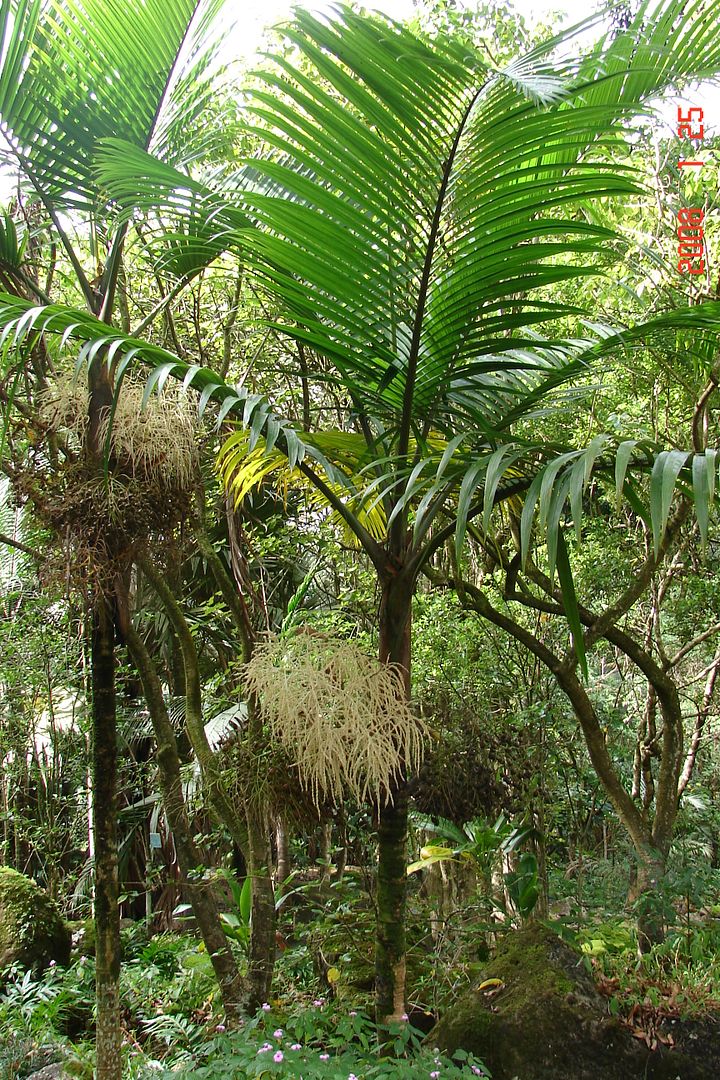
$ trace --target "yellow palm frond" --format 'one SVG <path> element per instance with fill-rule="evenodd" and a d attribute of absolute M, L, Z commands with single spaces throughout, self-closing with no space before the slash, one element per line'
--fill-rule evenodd
<path fill-rule="evenodd" d="M 269 449 L 262 438 L 250 447 L 250 432 L 238 429 L 228 437 L 219 452 L 217 464 L 224 486 L 232 495 L 236 506 L 265 483 L 271 482 L 286 503 L 289 489 L 300 491 L 309 507 L 320 512 L 327 512 L 329 518 L 341 528 L 348 543 L 357 544 L 357 539 L 338 512 L 331 507 L 325 496 L 296 465 L 291 467 L 285 454 L 273 447 Z M 381 542 L 386 538 L 386 517 L 381 503 L 368 497 L 363 489 L 361 471 L 370 459 L 367 445 L 363 436 L 342 432 L 325 432 L 302 436 L 305 442 L 319 451 L 323 459 L 332 466 L 332 474 L 315 462 L 314 467 L 332 493 L 342 501 L 373 538 Z"/>

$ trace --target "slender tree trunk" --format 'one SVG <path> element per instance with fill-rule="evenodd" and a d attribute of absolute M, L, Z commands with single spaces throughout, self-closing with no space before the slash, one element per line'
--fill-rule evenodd
<path fill-rule="evenodd" d="M 209 882 L 193 879 L 193 874 L 205 863 L 204 855 L 194 841 L 193 830 L 182 790 L 181 765 L 174 731 L 167 712 L 160 682 L 147 649 L 134 628 L 129 627 L 126 637 L 127 645 L 140 674 L 157 744 L 156 758 L 163 802 L 172 834 L 185 888 L 220 989 L 226 1018 L 230 1025 L 236 1025 L 247 994 L 247 988 L 239 972 L 226 935 L 221 924 L 216 896 Z"/>
<path fill-rule="evenodd" d="M 271 859 L 269 822 L 265 810 L 250 803 L 247 808 L 248 855 L 248 868 L 252 883 L 252 927 L 250 939 L 248 972 L 249 986 L 249 1008 L 252 1013 L 269 1000 L 275 963 L 276 941 L 276 927 L 275 900 L 271 874 Z"/>
<path fill-rule="evenodd" d="M 483 593 L 470 583 L 462 582 L 462 602 L 507 632 L 526 647 L 546 665 L 571 703 L 582 730 L 592 765 L 633 845 L 637 861 L 637 875 L 627 900 L 636 903 L 639 951 L 644 953 L 654 944 L 663 940 L 665 931 L 662 907 L 662 889 L 665 877 L 667 857 L 672 839 L 678 808 L 678 784 L 682 767 L 683 743 L 682 713 L 677 689 L 670 675 L 655 664 L 651 656 L 624 632 L 610 624 L 604 629 L 603 636 L 621 648 L 651 682 L 653 691 L 661 710 L 663 723 L 660 762 L 656 784 L 656 808 L 653 823 L 649 821 L 648 806 L 639 806 L 625 787 L 609 752 L 604 733 L 594 706 L 573 668 L 564 663 L 527 629 L 493 607 Z M 582 607 L 581 616 L 587 625 L 597 625 Z"/>
<path fill-rule="evenodd" d="M 348 848 L 347 825 L 344 809 L 340 806 L 337 813 L 337 832 L 336 841 L 337 845 L 333 871 L 330 879 L 334 882 L 340 882 L 343 878 L 347 862 Z"/>
<path fill-rule="evenodd" d="M 327 889 L 330 883 L 331 875 L 333 840 L 333 820 L 329 818 L 322 822 L 320 830 L 320 858 L 321 868 L 319 884 L 321 889 Z"/>
<path fill-rule="evenodd" d="M 403 779 L 396 787 L 392 800 L 380 808 L 378 830 L 377 913 L 375 960 L 376 978 L 376 1019 L 379 1024 L 398 1021 L 405 1012 L 406 946 L 405 916 L 406 910 L 408 803 L 407 785 Z M 379 618 L 379 657 L 382 662 L 397 665 L 402 673 L 406 697 L 410 698 L 412 582 L 402 575 L 387 574 L 384 579 Z"/>
<path fill-rule="evenodd" d="M 664 942 L 666 930 L 666 923 L 664 909 L 664 883 L 666 871 L 666 858 L 662 853 L 649 846 L 643 851 L 637 853 L 637 874 L 629 899 L 635 903 L 639 954 L 646 954 L 653 946 Z"/>
<path fill-rule="evenodd" d="M 97 1018 L 96 1025 L 96 1080 L 121 1080 L 122 1074 L 119 992 L 120 955 L 118 891 L 117 828 L 117 744 L 115 694 L 114 622 L 112 606 L 105 597 L 99 597 L 92 614 L 92 683 L 94 826 L 95 848 L 95 909 Z"/>
<path fill-rule="evenodd" d="M 148 558 L 140 558 L 137 563 L 155 591 L 163 606 L 180 644 L 183 659 L 186 694 L 185 728 L 199 765 L 207 797 L 215 813 L 231 834 L 233 841 L 244 853 L 248 848 L 248 839 L 244 820 L 228 796 L 223 782 L 221 762 L 210 746 L 205 731 L 202 713 L 202 698 L 200 674 L 197 653 L 192 635 L 181 608 L 168 583 Z"/>
<path fill-rule="evenodd" d="M 257 1008 L 268 1000 L 274 971 L 276 943 L 276 918 L 270 842 L 270 817 L 265 800 L 258 802 L 251 794 L 245 805 L 247 833 L 248 866 L 252 884 L 252 917 L 249 966 L 250 1004 Z M 249 578 L 248 568 L 239 543 L 234 515 L 228 512 L 228 525 L 234 571 L 238 578 L 234 584 L 205 533 L 202 508 L 195 528 L 198 545 L 208 564 L 232 616 L 241 640 L 244 660 L 247 664 L 252 657 L 255 639 L 255 633 L 241 583 Z M 266 745 L 260 706 L 254 694 L 247 697 L 248 721 L 247 753 L 258 761 Z"/>

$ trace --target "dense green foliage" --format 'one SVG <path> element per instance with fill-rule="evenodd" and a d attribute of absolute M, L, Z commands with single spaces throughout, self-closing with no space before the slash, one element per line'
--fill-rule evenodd
<path fill-rule="evenodd" d="M 287 1076 L 333 1080 L 487 1075 L 481 1060 L 440 1055 L 423 1035 L 477 981 L 502 938 L 539 919 L 579 949 L 615 1017 L 652 1042 L 662 1021 L 717 1015 L 720 789 L 716 689 L 720 660 L 716 486 L 719 301 L 711 279 L 675 273 L 677 209 L 703 204 L 708 264 L 717 239 L 716 139 L 705 137 L 703 175 L 676 177 L 669 164 L 690 145 L 663 130 L 651 102 L 720 70 L 717 4 L 639 3 L 589 21 L 582 36 L 526 26 L 506 5 L 422 4 L 407 25 L 345 7 L 326 19 L 300 10 L 252 74 L 222 67 L 222 1 L 1 0 L 0 132 L 20 182 L 0 221 L 0 948 L 4 949 L 3 894 L 34 875 L 40 904 L 70 920 L 75 944 L 68 968 L 19 951 L 0 978 L 0 1074 L 15 1079 L 60 1056 L 73 1076 Z M 393 705 L 375 726 L 350 698 L 346 666 L 360 648 L 364 679 L 391 663 Z M 374 729 L 390 740 L 384 782 L 336 753 Z M 270 654 L 277 686 L 246 681 L 247 662 Z"/>

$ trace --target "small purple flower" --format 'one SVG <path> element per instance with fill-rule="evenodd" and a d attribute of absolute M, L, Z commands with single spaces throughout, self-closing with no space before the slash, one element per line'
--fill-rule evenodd
<path fill-rule="evenodd" d="M 282 1063 L 284 1056 L 282 1051 L 278 1050 L 273 1056 L 273 1060 L 277 1063 Z"/>
<path fill-rule="evenodd" d="M 49 967 L 53 968 L 54 967 L 56 966 L 57 962 L 53 959 L 49 961 Z"/>
<path fill-rule="evenodd" d="M 401 1021 L 406 1022 L 410 1019 L 408 1015 L 405 1011 L 401 1016 Z"/>
<path fill-rule="evenodd" d="M 482 1076 L 483 1074 L 481 1069 L 476 1066 L 472 1065 L 474 1066 L 471 1066 L 471 1070 L 475 1076 Z"/>
<path fill-rule="evenodd" d="M 283 1037 L 283 1030 L 281 1029 L 276 1029 L 273 1034 L 274 1038 L 279 1039 Z"/>
<path fill-rule="evenodd" d="M 330 1055 L 326 1053 L 322 1053 L 318 1056 L 321 1061 L 328 1061 L 330 1057 Z"/>
<path fill-rule="evenodd" d="M 355 1010 L 351 1010 L 348 1015 L 351 1017 L 355 1017 L 357 1016 L 357 1012 Z"/>
<path fill-rule="evenodd" d="M 348 1080 L 357 1080 L 356 1074 L 352 1073 L 348 1075 Z"/>
<path fill-rule="evenodd" d="M 325 1003 L 324 999 L 320 998 L 319 999 L 315 999 L 313 1002 L 313 1006 L 317 1008 L 322 1007 Z"/>
<path fill-rule="evenodd" d="M 220 1033 L 224 1033 L 226 1030 L 226 1026 L 223 1024 L 217 1024 L 215 1028 L 216 1032 Z"/>
<path fill-rule="evenodd" d="M 302 1045 L 301 1044 L 296 1042 L 291 1045 L 290 1049 L 296 1051 L 302 1049 Z"/>
<path fill-rule="evenodd" d="M 261 1006 L 262 1011 L 267 1012 L 271 1011 L 271 1007 L 269 1003 L 265 1002 Z"/>
<path fill-rule="evenodd" d="M 437 1080 L 437 1079 L 440 1075 L 439 1071 L 435 1070 L 437 1071 L 433 1071 L 429 1074 L 431 1079 L 432 1080 Z"/>
<path fill-rule="evenodd" d="M 266 1043 L 257 1051 L 257 1055 L 265 1053 L 273 1049 L 272 1045 L 270 1043 Z"/>

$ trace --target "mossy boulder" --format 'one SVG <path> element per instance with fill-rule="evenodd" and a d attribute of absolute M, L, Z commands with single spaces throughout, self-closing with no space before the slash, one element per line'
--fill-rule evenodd
<path fill-rule="evenodd" d="M 464 996 L 443 1016 L 427 1038 L 428 1044 L 451 1053 L 460 1048 L 470 1051 L 486 1063 L 494 1080 L 701 1080 L 718 1080 L 714 1064 L 709 1066 L 699 1057 L 663 1047 L 650 1051 L 619 1021 L 608 1016 L 606 1001 L 598 992 L 581 956 L 545 927 L 535 926 L 511 934 L 502 942 L 495 957 L 478 978 L 476 988 Z"/>
<path fill-rule="evenodd" d="M 0 867 L 0 969 L 16 963 L 24 968 L 45 968 L 53 961 L 65 965 L 69 962 L 71 943 L 70 933 L 57 907 L 44 890 L 32 879 L 8 867 Z"/>
<path fill-rule="evenodd" d="M 71 935 L 72 951 L 73 958 L 86 956 L 94 957 L 96 952 L 95 937 L 95 926 L 94 919 L 90 918 L 83 920 L 68 920 L 67 925 Z"/>

